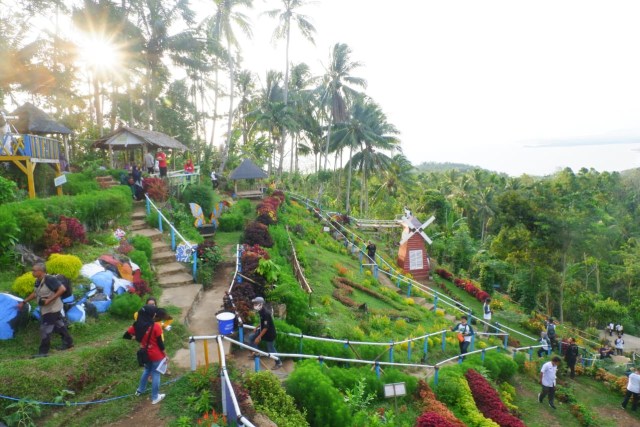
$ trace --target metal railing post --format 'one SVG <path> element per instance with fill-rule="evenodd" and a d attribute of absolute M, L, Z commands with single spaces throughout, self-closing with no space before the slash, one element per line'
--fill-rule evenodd
<path fill-rule="evenodd" d="M 198 261 L 197 254 L 197 250 L 194 250 L 193 253 L 193 261 L 192 272 L 193 280 L 196 281 L 197 281 L 197 269 Z"/>
<path fill-rule="evenodd" d="M 196 347 L 196 343 L 194 338 L 192 336 L 189 341 L 190 361 L 190 367 L 191 371 L 195 371 L 197 367 Z"/>
<path fill-rule="evenodd" d="M 170 231 L 171 239 L 171 245 L 172 251 L 175 251 L 176 247 L 176 243 L 175 232 L 173 228 L 172 227 Z"/>
<path fill-rule="evenodd" d="M 434 380 L 434 384 L 437 386 L 438 385 L 439 375 L 439 367 L 437 366 L 435 366 Z"/>
<path fill-rule="evenodd" d="M 394 362 L 394 344 L 395 343 L 391 342 L 389 350 L 389 362 L 392 363 Z"/>
<path fill-rule="evenodd" d="M 443 331 L 442 334 L 442 341 L 441 345 L 443 353 L 445 351 L 446 337 L 446 331 Z"/>
<path fill-rule="evenodd" d="M 433 311 L 436 312 L 437 308 L 438 301 L 438 297 L 437 293 L 434 297 L 434 304 Z"/>

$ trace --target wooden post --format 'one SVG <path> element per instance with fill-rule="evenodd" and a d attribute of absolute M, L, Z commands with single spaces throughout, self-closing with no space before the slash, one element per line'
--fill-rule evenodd
<path fill-rule="evenodd" d="M 62 175 L 60 163 L 55 163 L 56 177 L 58 177 Z M 58 185 L 56 188 L 57 194 L 58 196 L 62 196 L 63 194 L 62 185 Z"/>

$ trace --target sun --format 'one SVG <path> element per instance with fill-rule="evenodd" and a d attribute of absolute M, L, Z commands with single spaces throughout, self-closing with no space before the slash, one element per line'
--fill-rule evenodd
<path fill-rule="evenodd" d="M 113 70 L 117 68 L 120 62 L 120 53 L 118 47 L 110 40 L 104 37 L 93 35 L 89 35 L 79 41 L 78 46 L 79 60 L 84 64 L 97 72 L 105 72 Z"/>

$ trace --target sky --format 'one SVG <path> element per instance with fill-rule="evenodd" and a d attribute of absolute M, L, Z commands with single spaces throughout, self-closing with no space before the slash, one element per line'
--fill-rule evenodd
<path fill-rule="evenodd" d="M 381 105 L 390 122 L 399 129 L 403 154 L 416 165 L 422 162 L 448 162 L 469 164 L 515 176 L 523 174 L 549 175 L 567 166 L 576 171 L 583 167 L 604 171 L 620 171 L 640 166 L 640 85 L 639 25 L 640 1 L 619 1 L 565 0 L 561 1 L 479 0 L 438 1 L 426 0 L 319 0 L 301 8 L 317 29 L 315 46 L 293 31 L 290 59 L 293 63 L 307 62 L 315 76 L 323 74 L 328 64 L 330 48 L 336 43 L 346 43 L 352 50 L 351 59 L 363 65 L 352 74 L 368 81 L 366 93 Z M 284 70 L 284 42 L 272 44 L 271 37 L 276 21 L 260 13 L 281 6 L 281 0 L 254 0 L 254 11 L 247 10 L 253 29 L 253 39 L 241 41 L 244 68 L 254 71 L 262 83 L 268 69 Z M 214 13 L 211 0 L 190 0 L 200 19 Z"/>
<path fill-rule="evenodd" d="M 567 166 L 576 171 L 583 167 L 604 171 L 620 171 L 640 166 L 640 111 L 640 58 L 638 54 L 640 2 L 634 1 L 463 1 L 397 0 L 393 2 L 378 0 L 323 0 L 302 8 L 302 13 L 310 17 L 317 30 L 315 46 L 303 41 L 297 32 L 291 48 L 291 61 L 308 63 L 317 75 L 323 73 L 328 62 L 330 47 L 337 42 L 345 43 L 352 48 L 352 59 L 364 64 L 352 74 L 367 79 L 366 93 L 382 106 L 390 121 L 401 131 L 402 151 L 415 165 L 424 161 L 465 163 L 517 176 L 522 174 L 547 175 Z M 263 77 L 267 69 L 284 69 L 284 43 L 274 46 L 270 41 L 274 20 L 250 13 L 254 27 L 253 41 L 242 47 L 246 65 Z M 278 0 L 254 1 L 255 10 L 265 10 L 278 7 Z"/>

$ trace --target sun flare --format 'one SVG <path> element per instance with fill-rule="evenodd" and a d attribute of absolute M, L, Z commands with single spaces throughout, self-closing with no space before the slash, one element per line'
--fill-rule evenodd
<path fill-rule="evenodd" d="M 120 60 L 118 47 L 111 41 L 103 37 L 93 35 L 89 35 L 78 43 L 79 53 L 79 58 L 83 63 L 97 71 L 108 71 L 117 68 Z"/>

